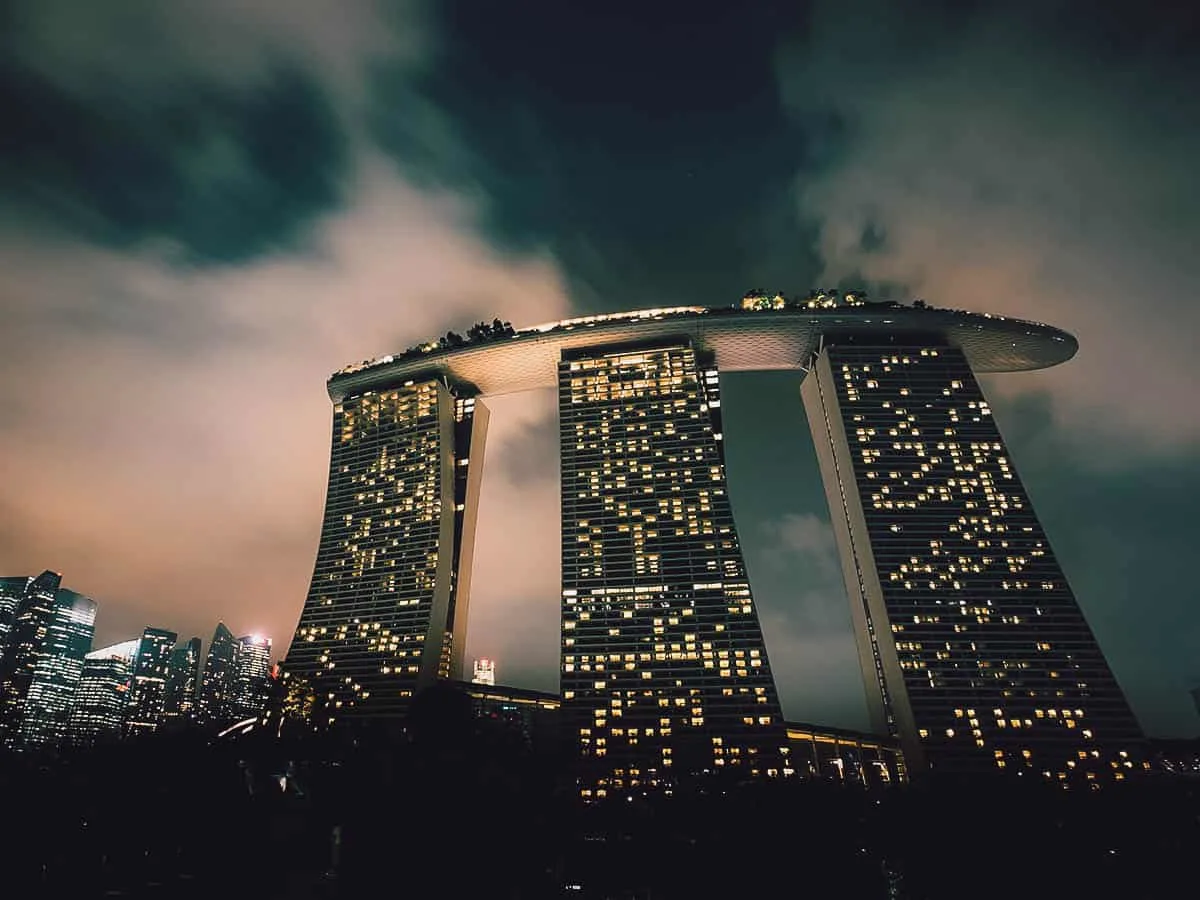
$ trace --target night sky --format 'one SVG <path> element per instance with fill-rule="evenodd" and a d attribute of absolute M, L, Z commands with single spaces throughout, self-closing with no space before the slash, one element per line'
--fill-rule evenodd
<path fill-rule="evenodd" d="M 262 631 L 284 652 L 307 590 L 321 520 L 332 411 L 323 386 L 329 372 L 498 315 L 520 327 L 573 315 L 650 306 L 731 304 L 752 287 L 802 294 L 812 287 L 866 287 L 874 294 L 1045 320 L 1080 337 L 1079 357 L 1060 368 L 987 380 L 999 423 L 1079 600 L 1146 730 L 1160 736 L 1200 733 L 1187 691 L 1200 683 L 1200 614 L 1195 572 L 1200 543 L 1200 370 L 1192 347 L 1200 327 L 1200 67 L 1196 18 L 1143 4 L 849 2 L 708 4 L 516 2 L 383 3 L 364 0 L 9 0 L 0 12 L 0 575 L 63 571 L 65 584 L 98 600 L 97 643 L 132 637 L 147 623 L 209 638 L 218 618 L 238 633 Z M 724 380 L 731 495 L 787 716 L 865 729 L 866 711 L 828 515 L 794 374 L 738 375 Z M 493 401 L 468 656 L 495 655 L 503 683 L 555 690 L 558 652 L 558 497 L 553 395 L 543 392 Z"/>

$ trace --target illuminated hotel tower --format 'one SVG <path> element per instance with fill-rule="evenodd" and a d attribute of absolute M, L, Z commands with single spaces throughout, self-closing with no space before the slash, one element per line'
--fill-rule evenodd
<path fill-rule="evenodd" d="M 334 398 L 332 447 L 325 515 L 312 584 L 283 669 L 291 691 L 300 683 L 327 719 L 382 719 L 402 717 L 415 690 L 440 677 L 461 678 L 475 518 L 488 410 L 471 396 L 440 380 L 407 381 L 399 385 Z"/>
<path fill-rule="evenodd" d="M 1138 725 L 1081 612 L 1015 470 L 984 395 L 962 351 L 939 339 L 864 333 L 852 337 L 827 334 L 802 387 L 841 555 L 874 729 L 899 735 L 910 769 L 928 765 L 940 771 L 1027 770 L 1052 779 L 1114 772 L 1119 777 L 1133 765 L 1130 755 L 1141 737 Z"/>
<path fill-rule="evenodd" d="M 732 770 L 749 774 L 779 774 L 784 766 L 781 713 L 726 491 L 717 370 L 700 362 L 691 346 L 677 343 L 637 348 L 591 348 L 565 352 L 558 370 L 562 493 L 562 681 L 564 724 L 578 743 L 585 765 L 583 795 L 660 782 L 674 773 Z"/>

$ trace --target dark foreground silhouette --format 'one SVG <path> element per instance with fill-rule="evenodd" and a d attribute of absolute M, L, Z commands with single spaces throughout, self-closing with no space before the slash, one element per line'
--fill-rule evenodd
<path fill-rule="evenodd" d="M 271 897 L 704 898 L 786 897 L 825 893 L 843 898 L 980 898 L 1170 897 L 1190 894 L 1200 842 L 1200 803 L 1195 782 L 1152 778 L 1093 792 L 1011 782 L 930 785 L 874 791 L 810 780 L 745 786 L 708 781 L 685 785 L 671 795 L 612 799 L 585 807 L 576 800 L 567 761 L 557 749 L 535 746 L 517 728 L 474 714 L 468 702 L 448 691 L 415 705 L 407 736 L 362 735 L 357 739 L 276 738 L 259 732 L 231 742 L 199 734 L 159 735 L 124 745 L 53 757 L 8 756 L 0 760 L 0 897 Z"/>

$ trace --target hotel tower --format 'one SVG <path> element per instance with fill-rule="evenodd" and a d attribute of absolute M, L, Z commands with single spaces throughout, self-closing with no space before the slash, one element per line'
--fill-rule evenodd
<path fill-rule="evenodd" d="M 678 765 L 683 772 L 732 770 L 750 775 L 783 775 L 787 749 L 780 709 L 733 519 L 726 484 L 717 369 L 686 343 L 610 349 L 593 348 L 566 355 L 558 367 L 562 510 L 562 725 L 578 742 L 585 765 L 584 794 L 660 782 Z"/>
<path fill-rule="evenodd" d="M 318 720 L 401 720 L 418 688 L 441 678 L 461 678 L 480 467 L 471 465 L 472 456 L 481 462 L 488 412 L 469 393 L 433 378 L 335 398 L 329 485 L 317 560 L 309 594 L 285 664 L 286 678 Z"/>
<path fill-rule="evenodd" d="M 477 398 L 543 388 L 557 389 L 561 453 L 561 682 L 563 723 L 583 762 L 581 790 L 593 796 L 674 781 L 685 774 L 786 775 L 792 770 L 774 681 L 734 522 L 726 479 L 718 372 L 797 371 L 836 533 L 873 726 L 902 742 L 910 772 L 1014 772 L 1056 780 L 1120 779 L 1139 766 L 1140 730 L 1066 580 L 1016 470 L 975 374 L 1036 370 L 1068 361 L 1078 349 L 1074 337 L 1048 325 L 996 316 L 819 293 L 801 301 L 751 293 L 738 308 L 675 307 L 578 318 L 519 331 L 499 322 L 334 373 L 328 386 L 334 409 L 327 502 L 313 579 L 284 667 L 289 709 L 316 724 L 334 721 L 401 723 L 414 692 L 438 679 L 461 679 L 487 410 Z"/>
<path fill-rule="evenodd" d="M 900 736 L 909 768 L 933 767 L 950 772 L 996 769 L 1031 770 L 1049 777 L 1116 775 L 1119 779 L 1136 764 L 1130 753 L 1140 739 L 1140 729 L 1079 607 L 1022 484 L 989 405 L 962 350 L 932 335 L 923 340 L 884 333 L 841 335 L 834 332 L 813 359 L 802 389 L 840 553 L 873 729 Z"/>

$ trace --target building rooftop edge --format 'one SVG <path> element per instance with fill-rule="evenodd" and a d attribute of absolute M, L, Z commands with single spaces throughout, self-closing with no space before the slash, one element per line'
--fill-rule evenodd
<path fill-rule="evenodd" d="M 697 340 L 715 350 L 720 368 L 732 371 L 800 369 L 828 330 L 867 329 L 941 334 L 951 343 L 961 346 L 977 370 L 985 372 L 1021 371 L 1049 367 L 1066 361 L 1076 354 L 1079 344 L 1073 335 L 1044 323 L 992 314 L 920 305 L 860 301 L 853 305 L 811 306 L 768 306 L 757 308 L 684 306 L 645 309 L 571 318 L 518 330 L 498 320 L 468 340 L 454 336 L 460 343 L 435 342 L 346 367 L 328 377 L 329 394 L 334 400 L 371 387 L 374 381 L 394 383 L 408 377 L 443 377 L 473 385 L 482 395 L 514 392 L 553 384 L 554 367 L 561 349 L 668 336 Z M 786 338 L 752 352 L 740 345 L 731 353 L 727 347 L 745 338 Z"/>

